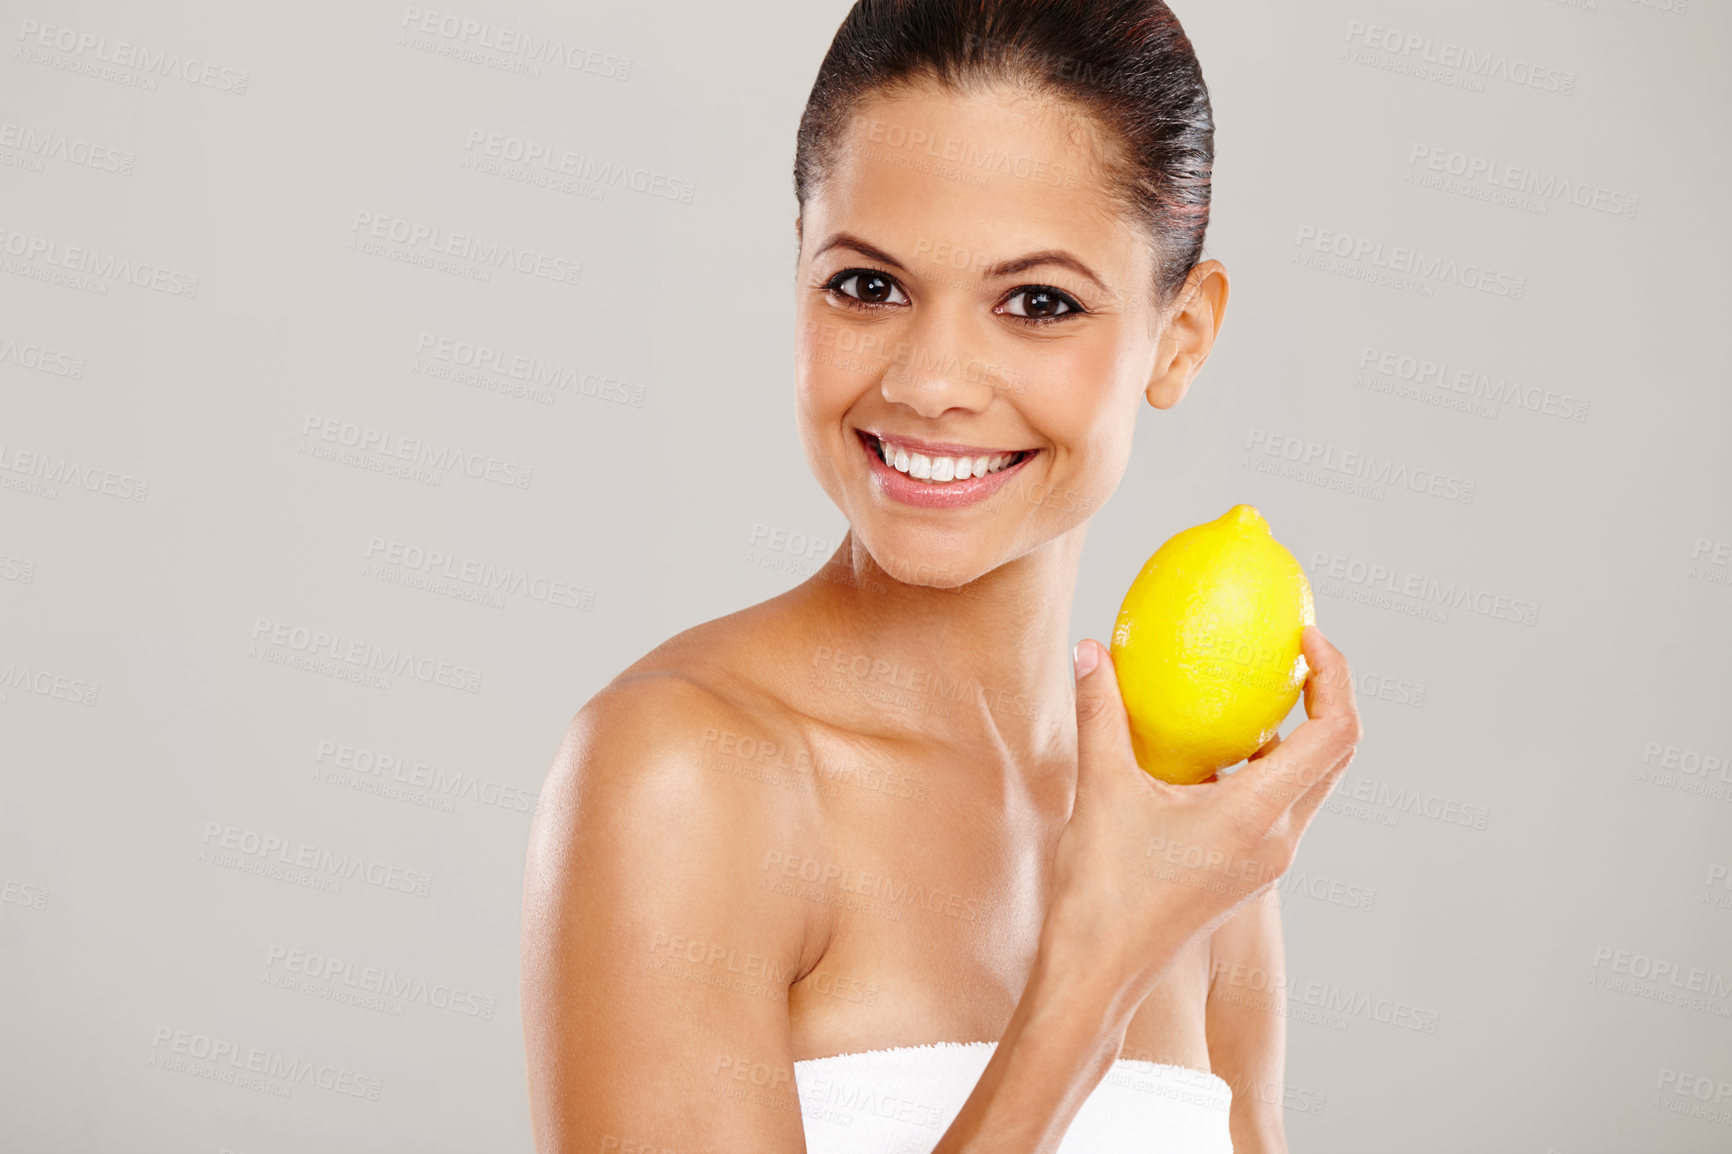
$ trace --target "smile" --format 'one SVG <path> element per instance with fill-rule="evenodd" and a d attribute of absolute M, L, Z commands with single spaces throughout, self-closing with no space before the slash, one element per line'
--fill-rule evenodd
<path fill-rule="evenodd" d="M 1033 450 L 1011 451 L 976 450 L 967 452 L 961 447 L 944 446 L 945 452 L 939 452 L 937 448 L 920 449 L 911 447 L 908 443 L 885 439 L 862 431 L 861 436 L 870 451 L 887 466 L 913 479 L 935 485 L 952 484 L 997 473 L 1016 466 L 1033 454 Z"/>
<path fill-rule="evenodd" d="M 900 505 L 937 510 L 954 510 L 980 503 L 1007 486 L 1042 450 L 1012 450 L 920 441 L 856 430 L 875 491 Z"/>

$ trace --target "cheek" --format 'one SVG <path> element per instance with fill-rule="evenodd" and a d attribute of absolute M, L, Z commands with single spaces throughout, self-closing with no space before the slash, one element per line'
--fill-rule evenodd
<path fill-rule="evenodd" d="M 799 316 L 796 337 L 796 359 L 803 378 L 809 378 L 827 388 L 860 388 L 870 383 L 884 368 L 890 346 L 888 337 L 882 329 L 850 324 L 834 316 L 819 313 Z"/>
<path fill-rule="evenodd" d="M 1077 341 L 1054 347 L 1029 367 L 1027 395 L 1030 409 L 1038 406 L 1040 427 L 1061 447 L 1092 454 L 1094 447 L 1120 433 L 1125 425 L 1123 376 L 1124 366 L 1109 343 Z"/>

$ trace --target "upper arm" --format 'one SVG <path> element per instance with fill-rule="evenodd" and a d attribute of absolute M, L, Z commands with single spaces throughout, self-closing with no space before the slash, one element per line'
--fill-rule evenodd
<path fill-rule="evenodd" d="M 1285 1038 L 1284 991 L 1286 984 L 1280 908 L 1273 888 L 1247 904 L 1215 933 L 1211 940 L 1211 974 L 1206 1006 L 1206 1028 L 1211 1067 L 1233 1088 L 1230 1127 L 1235 1154 L 1286 1154 L 1282 1112 Z"/>
<path fill-rule="evenodd" d="M 702 689 L 677 678 L 654 677 L 604 692 L 575 719 L 549 774 L 530 839 L 523 910 L 522 1007 L 535 1144 L 543 1154 L 611 1149 L 805 1151 L 793 1071 L 787 989 L 801 965 L 805 922 L 796 904 L 759 884 L 764 859 L 788 837 L 785 803 L 736 776 L 705 768 L 703 734 L 729 719 L 728 707 Z"/>

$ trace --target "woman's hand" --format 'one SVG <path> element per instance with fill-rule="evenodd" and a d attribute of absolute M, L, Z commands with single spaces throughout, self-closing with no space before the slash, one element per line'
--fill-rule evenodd
<path fill-rule="evenodd" d="M 1177 786 L 1157 780 L 1139 768 L 1132 753 L 1128 723 L 1110 656 L 1102 645 L 1086 639 L 1077 648 L 1078 775 L 1073 811 L 1056 844 L 1050 899 L 1039 948 L 1060 969 L 1088 973 L 1133 1006 L 1141 1002 L 1185 945 L 1216 930 L 1247 902 L 1265 891 L 1292 863 L 1300 837 L 1353 756 L 1362 732 L 1348 662 L 1315 626 L 1305 626 L 1301 643 L 1310 671 L 1303 689 L 1307 718 L 1285 739 L 1273 738 L 1238 771 L 1197 785 Z"/>

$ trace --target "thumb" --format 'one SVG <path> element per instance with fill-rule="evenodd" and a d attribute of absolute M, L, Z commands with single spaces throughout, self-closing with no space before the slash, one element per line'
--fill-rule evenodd
<path fill-rule="evenodd" d="M 1136 763 L 1130 742 L 1128 714 L 1123 703 L 1111 655 L 1100 643 L 1086 638 L 1077 645 L 1075 652 L 1079 782 L 1098 772 L 1111 772 L 1110 767 Z"/>

